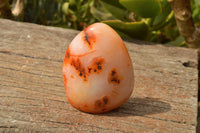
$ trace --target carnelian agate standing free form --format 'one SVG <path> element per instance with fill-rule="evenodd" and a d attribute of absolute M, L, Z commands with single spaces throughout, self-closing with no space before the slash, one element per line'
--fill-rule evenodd
<path fill-rule="evenodd" d="M 69 103 L 76 108 L 82 111 L 92 113 L 101 113 L 109 111 L 114 109 L 118 107 L 126 101 L 130 96 L 133 90 L 134 77 L 132 63 L 127 50 L 121 38 L 112 28 L 105 24 L 101 23 L 96 23 L 87 27 L 74 38 L 68 47 L 65 56 L 63 64 L 63 74 L 65 89 Z"/>

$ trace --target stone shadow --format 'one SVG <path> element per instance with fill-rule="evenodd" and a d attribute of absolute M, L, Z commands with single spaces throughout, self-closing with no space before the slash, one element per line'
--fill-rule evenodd
<path fill-rule="evenodd" d="M 171 108 L 170 104 L 162 101 L 156 98 L 152 98 L 148 97 L 144 98 L 131 98 L 130 96 L 129 100 L 122 105 L 118 108 L 110 112 L 105 113 L 101 114 L 99 114 L 97 115 L 110 116 L 122 117 L 129 116 L 143 116 L 153 114 L 163 113 L 167 112 L 171 110 Z"/>

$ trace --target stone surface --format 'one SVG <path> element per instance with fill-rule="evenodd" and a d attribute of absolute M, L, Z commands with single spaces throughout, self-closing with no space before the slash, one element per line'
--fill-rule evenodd
<path fill-rule="evenodd" d="M 95 115 L 81 112 L 72 107 L 67 100 L 64 88 L 62 76 L 62 63 L 67 46 L 73 38 L 79 31 L 43 26 L 27 23 L 14 22 L 9 20 L 0 19 L 0 102 L 0 132 L 84 132 L 134 132 L 138 133 L 145 132 L 157 132 L 192 133 L 196 132 L 197 118 L 197 100 L 198 82 L 197 59 L 197 51 L 190 49 L 174 47 L 168 47 L 160 45 L 144 45 L 145 43 L 140 41 L 132 42 L 125 42 L 132 60 L 134 68 L 135 80 L 134 92 L 128 101 L 119 108 L 109 113 Z"/>

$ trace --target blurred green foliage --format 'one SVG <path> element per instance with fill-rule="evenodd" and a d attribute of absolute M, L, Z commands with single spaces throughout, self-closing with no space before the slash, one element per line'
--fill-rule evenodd
<path fill-rule="evenodd" d="M 178 46 L 185 46 L 184 38 L 180 35 L 175 22 L 174 15 L 171 9 L 170 5 L 167 0 L 24 0 L 24 10 L 19 16 L 14 19 L 21 21 L 54 26 L 66 28 L 71 28 L 81 30 L 85 27 L 91 24 L 99 21 L 107 24 L 114 28 L 123 38 L 134 38 L 153 42 L 170 44 Z M 195 25 L 200 25 L 200 0 L 191 0 L 192 15 Z"/>
<path fill-rule="evenodd" d="M 89 25 L 97 21 L 92 15 L 90 12 L 90 9 L 92 5 L 92 0 L 42 0 L 24 0 L 24 10 L 23 12 L 17 19 L 22 21 L 46 25 L 56 26 L 66 28 L 71 28 L 79 30 L 83 30 L 84 26 Z"/>
<path fill-rule="evenodd" d="M 126 38 L 135 38 L 153 42 L 169 44 L 177 46 L 185 46 L 185 41 L 183 37 L 179 33 L 174 16 L 173 12 L 169 3 L 167 0 L 99 0 L 99 7 L 91 7 L 91 11 L 98 20 L 103 22 L 109 25 L 115 29 L 122 36 Z M 195 25 L 200 25 L 200 0 L 191 0 L 192 14 L 194 21 Z M 101 15 L 105 13 L 107 15 Z"/>
<path fill-rule="evenodd" d="M 169 42 L 171 41 L 179 35 L 177 34 L 173 37 L 168 33 L 174 30 L 173 32 L 177 32 L 175 20 L 169 4 L 166 0 L 108 0 L 110 1 L 104 0 L 100 0 L 101 8 L 104 8 L 105 13 L 109 12 L 111 17 L 113 17 L 112 20 L 106 20 L 100 15 L 94 9 L 93 12 L 94 16 L 100 21 L 102 21 L 116 29 L 119 33 L 121 32 L 125 33 L 122 35 L 128 38 L 135 38 L 154 42 L 163 43 Z M 138 27 L 137 29 L 133 29 L 130 27 Z M 170 29 L 168 29 L 169 24 L 171 24 Z M 119 26 L 119 25 L 123 25 L 124 26 Z"/>

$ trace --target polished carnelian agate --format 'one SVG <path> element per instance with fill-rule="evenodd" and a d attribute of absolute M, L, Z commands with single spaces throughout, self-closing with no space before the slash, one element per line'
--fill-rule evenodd
<path fill-rule="evenodd" d="M 118 107 L 124 103 L 128 99 L 132 93 L 133 89 L 133 84 L 134 80 L 133 69 L 132 63 L 129 55 L 124 43 L 120 37 L 112 28 L 105 24 L 101 23 L 96 23 L 87 27 L 74 38 L 68 47 L 65 56 L 63 64 L 63 74 L 65 89 L 69 103 L 76 108 L 82 111 L 92 113 L 101 113 L 109 111 L 114 109 Z"/>

